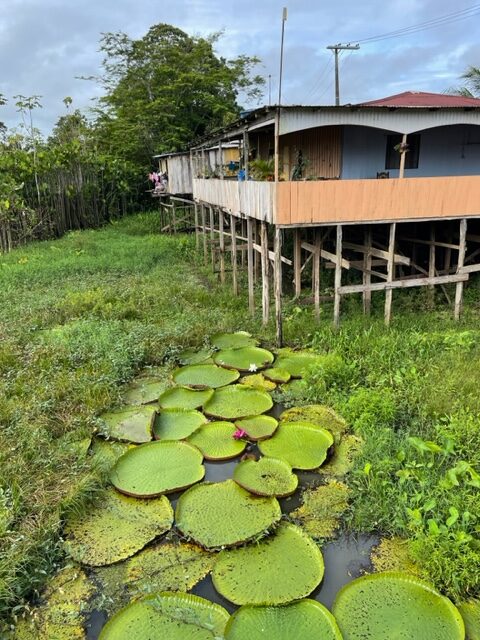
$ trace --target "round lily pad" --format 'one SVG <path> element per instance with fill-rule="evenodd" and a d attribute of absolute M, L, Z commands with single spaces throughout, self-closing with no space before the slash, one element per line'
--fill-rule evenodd
<path fill-rule="evenodd" d="M 214 392 L 213 389 L 194 390 L 187 387 L 179 386 L 170 389 L 164 392 L 159 398 L 159 407 L 165 409 L 172 408 L 190 410 L 200 407 L 212 397 Z"/>
<path fill-rule="evenodd" d="M 164 391 L 167 386 L 165 382 L 155 377 L 143 377 L 132 381 L 125 390 L 123 394 L 124 401 L 128 404 L 142 405 L 157 401 L 160 394 Z"/>
<path fill-rule="evenodd" d="M 218 333 L 211 337 L 212 344 L 218 349 L 235 349 L 252 346 L 255 346 L 259 343 L 256 339 L 252 337 L 250 333 L 242 331 L 232 333 Z"/>
<path fill-rule="evenodd" d="M 238 604 L 273 605 L 285 603 L 308 596 L 318 585 L 323 578 L 324 568 L 323 558 L 320 550 L 311 538 L 295 525 L 282 524 L 274 534 L 256 544 L 231 550 L 225 550 L 220 553 L 212 574 L 214 586 L 219 593 L 233 603 Z"/>
<path fill-rule="evenodd" d="M 222 418 L 227 420 L 260 414 L 270 410 L 273 405 L 273 401 L 268 393 L 240 385 L 233 385 L 222 388 L 216 390 L 210 400 L 205 403 L 203 408 L 206 414 L 215 417 Z"/>
<path fill-rule="evenodd" d="M 263 533 L 281 519 L 281 510 L 278 501 L 274 498 L 263 498 L 255 497 L 239 486 L 232 479 L 219 483 L 203 483 L 191 488 L 180 497 L 177 504 L 175 516 L 178 529 L 184 534 L 206 548 L 216 548 L 224 546 L 231 546 L 246 541 Z"/>
<path fill-rule="evenodd" d="M 290 373 L 291 377 L 300 379 L 311 366 L 323 361 L 323 356 L 312 352 L 304 351 L 293 351 L 289 349 L 281 349 L 275 362 L 275 368 L 284 369 Z"/>
<path fill-rule="evenodd" d="M 200 427 L 208 421 L 203 414 L 195 410 L 169 409 L 163 409 L 156 416 L 153 427 L 153 434 L 156 440 L 181 440 L 188 437 Z"/>
<path fill-rule="evenodd" d="M 225 627 L 229 617 L 228 612 L 220 606 L 202 598 L 191 594 L 171 592 L 161 592 L 156 594 L 152 594 L 133 602 L 122 609 L 109 620 L 100 633 L 99 640 L 216 640 L 223 637 Z"/>
<path fill-rule="evenodd" d="M 360 577 L 345 586 L 337 594 L 333 607 L 333 612 L 345 640 L 363 640 L 368 637 L 377 640 L 405 639 L 426 640 L 463 640 L 465 636 L 464 624 L 459 611 L 446 597 L 442 596 L 429 585 L 413 575 L 402 572 L 385 572 Z"/>
<path fill-rule="evenodd" d="M 264 377 L 278 384 L 283 384 L 288 382 L 291 378 L 291 374 L 285 369 L 278 367 L 271 367 L 273 368 L 266 369 L 263 373 Z"/>
<path fill-rule="evenodd" d="M 216 364 L 241 371 L 247 371 L 254 372 L 265 367 L 273 362 L 274 358 L 273 354 L 269 351 L 258 347 L 242 347 L 244 348 L 226 349 L 220 351 L 213 357 Z"/>
<path fill-rule="evenodd" d="M 240 429 L 245 431 L 249 440 L 257 441 L 271 437 L 277 428 L 278 422 L 274 417 L 265 415 L 260 415 L 239 419 L 235 421 L 235 425 Z"/>
<path fill-rule="evenodd" d="M 241 439 L 235 439 L 234 435 L 237 430 L 233 423 L 220 421 L 210 423 L 203 426 L 190 436 L 188 440 L 199 449 L 207 460 L 227 460 L 235 457 L 239 455 L 245 450 L 247 443 Z"/>
<path fill-rule="evenodd" d="M 282 412 L 280 418 L 280 422 L 289 422 L 306 421 L 321 427 L 331 432 L 334 438 L 336 444 L 340 443 L 347 428 L 345 420 L 341 417 L 330 407 L 323 405 L 305 405 L 307 406 L 292 407 Z"/>
<path fill-rule="evenodd" d="M 101 438 L 94 438 L 90 450 L 93 462 L 104 470 L 107 471 L 112 468 L 120 456 L 121 456 L 136 445 L 129 443 L 113 441 L 114 440 L 105 440 Z"/>
<path fill-rule="evenodd" d="M 318 468 L 326 459 L 327 451 L 333 443 L 333 437 L 331 433 L 310 423 L 301 421 L 297 422 L 280 423 L 275 433 L 270 439 L 259 442 L 259 449 L 263 455 L 277 458 L 287 461 L 293 468 L 306 470 Z"/>
<path fill-rule="evenodd" d="M 240 462 L 236 467 L 233 474 L 233 479 L 241 486 L 248 491 L 257 495 L 266 496 L 270 496 L 285 497 L 294 493 L 298 485 L 298 479 L 296 475 L 292 473 L 291 467 L 286 461 L 266 457 L 257 461 L 249 459 Z"/>
<path fill-rule="evenodd" d="M 252 374 L 242 377 L 239 382 L 243 385 L 262 390 L 267 391 L 274 391 L 277 384 L 268 379 L 261 373 L 255 373 L 257 374 Z"/>
<path fill-rule="evenodd" d="M 181 365 L 191 365 L 200 363 L 204 362 L 209 359 L 212 353 L 212 350 L 199 350 L 192 348 L 188 348 L 181 352 L 178 356 L 178 360 Z"/>
<path fill-rule="evenodd" d="M 173 378 L 176 383 L 180 385 L 197 388 L 210 388 L 212 389 L 225 386 L 237 380 L 240 376 L 239 372 L 221 367 L 214 364 L 196 364 L 177 369 L 173 374 Z"/>
<path fill-rule="evenodd" d="M 468 640 L 480 640 L 480 600 L 476 599 L 470 599 L 460 604 L 458 608 L 462 616 L 465 626 Z"/>
<path fill-rule="evenodd" d="M 113 490 L 108 490 L 96 504 L 84 515 L 71 515 L 67 520 L 65 531 L 67 537 L 65 544 L 67 551 L 76 561 L 86 565 L 97 566 L 107 565 L 129 557 L 141 549 L 150 541 L 169 530 L 173 522 L 173 509 L 165 496 L 151 500 L 140 500 L 122 495 Z"/>
<path fill-rule="evenodd" d="M 241 607 L 231 616 L 225 631 L 225 640 L 292 640 L 296 638 L 303 640 L 343 640 L 337 624 L 332 614 L 320 603 L 310 599 L 305 599 L 287 605 L 264 607 L 245 605 Z"/>
<path fill-rule="evenodd" d="M 152 428 L 155 415 L 155 407 L 146 405 L 148 406 L 140 406 L 128 407 L 112 412 L 101 414 L 100 419 L 104 425 L 101 433 L 109 438 L 136 443 L 143 443 L 152 440 Z"/>
<path fill-rule="evenodd" d="M 152 497 L 186 488 L 202 479 L 206 471 L 202 464 L 203 456 L 197 448 L 187 442 L 179 441 L 156 441 L 138 447 L 127 452 L 119 458 L 112 471 L 110 478 L 113 485 L 121 492 L 136 497 Z"/>

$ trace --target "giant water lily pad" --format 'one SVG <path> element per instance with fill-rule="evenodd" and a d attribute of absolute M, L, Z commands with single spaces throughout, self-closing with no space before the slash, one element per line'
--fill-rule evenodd
<path fill-rule="evenodd" d="M 244 348 L 228 349 L 221 350 L 213 357 L 216 364 L 241 371 L 250 371 L 254 372 L 265 367 L 273 362 L 274 358 L 273 354 L 269 351 L 258 347 L 242 347 Z"/>
<path fill-rule="evenodd" d="M 262 373 L 258 373 L 247 375 L 242 377 L 239 382 L 243 385 L 251 387 L 257 389 L 270 392 L 274 390 L 277 385 L 273 382 L 265 377 Z"/>
<path fill-rule="evenodd" d="M 285 369 L 277 367 L 271 367 L 273 368 L 266 369 L 263 373 L 264 377 L 273 382 L 277 384 L 284 384 L 288 382 L 291 378 L 291 374 Z"/>
<path fill-rule="evenodd" d="M 173 374 L 173 379 L 177 384 L 189 387 L 198 388 L 210 388 L 212 389 L 222 387 L 237 381 L 240 375 L 239 372 L 212 364 L 197 364 L 177 369 Z"/>
<path fill-rule="evenodd" d="M 323 360 L 323 356 L 312 352 L 304 351 L 294 351 L 287 348 L 280 350 L 274 367 L 284 369 L 290 373 L 291 377 L 296 378 L 301 378 L 311 366 L 315 365 Z"/>
<path fill-rule="evenodd" d="M 161 592 L 137 600 L 121 610 L 110 619 L 100 633 L 99 640 L 217 640 L 223 637 L 225 627 L 229 617 L 228 612 L 218 605 L 192 594 Z"/>
<path fill-rule="evenodd" d="M 298 407 L 292 407 L 284 411 L 280 416 L 280 422 L 291 422 L 304 421 L 312 423 L 325 429 L 331 432 L 334 437 L 336 443 L 340 442 L 347 427 L 345 420 L 340 416 L 331 408 L 325 405 L 319 405 L 315 404 Z"/>
<path fill-rule="evenodd" d="M 196 409 L 200 407 L 212 397 L 214 392 L 213 389 L 205 389 L 197 390 L 186 387 L 174 387 L 164 392 L 159 398 L 159 404 L 160 408 L 167 409 L 172 408 L 190 410 Z"/>
<path fill-rule="evenodd" d="M 332 614 L 321 604 L 309 598 L 283 606 L 273 606 L 267 607 L 244 605 L 233 614 L 227 624 L 225 635 L 225 640 L 291 640 L 295 638 L 303 640 L 343 640 L 337 624 Z"/>
<path fill-rule="evenodd" d="M 296 475 L 292 473 L 291 467 L 287 462 L 273 458 L 262 458 L 258 461 L 248 459 L 241 462 L 236 466 L 233 475 L 233 479 L 241 486 L 248 491 L 257 495 L 266 496 L 270 496 L 285 497 L 294 493 L 298 485 L 298 479 Z"/>
<path fill-rule="evenodd" d="M 65 544 L 67 552 L 79 563 L 94 566 L 107 565 L 129 557 L 141 549 L 150 541 L 169 530 L 173 522 L 173 510 L 167 498 L 163 496 L 152 500 L 141 500 L 122 495 L 113 490 L 108 490 L 97 503 L 90 508 L 85 515 L 72 515 L 67 519 L 65 531 L 67 537 Z"/>
<path fill-rule="evenodd" d="M 279 503 L 275 498 L 263 498 L 255 497 L 239 486 L 232 479 L 219 483 L 204 483 L 191 488 L 180 497 L 177 504 L 175 516 L 177 526 L 181 532 L 206 548 L 215 548 L 234 545 L 248 540 L 264 533 L 267 529 L 280 520 L 281 516 L 281 511 Z"/>
<path fill-rule="evenodd" d="M 167 385 L 164 381 L 154 377 L 143 377 L 132 381 L 125 390 L 123 394 L 123 399 L 127 404 L 138 405 L 146 404 L 157 401 L 159 396 L 165 389 Z"/>
<path fill-rule="evenodd" d="M 480 600 L 476 599 L 472 599 L 462 603 L 458 607 L 464 621 L 468 640 L 480 640 Z"/>
<path fill-rule="evenodd" d="M 157 441 L 142 445 L 129 451 L 119 458 L 111 473 L 110 479 L 113 485 L 121 492 L 135 497 L 152 497 L 166 493 L 170 493 L 188 487 L 204 478 L 205 470 L 202 464 L 203 456 L 197 448 L 186 442 L 180 441 Z"/>
<path fill-rule="evenodd" d="M 409 640 L 463 640 L 465 636 L 464 624 L 457 608 L 446 598 L 442 596 L 428 584 L 407 573 L 397 572 L 386 572 L 364 576 L 349 583 L 340 590 L 333 605 L 333 612 L 345 640 L 365 640 L 371 638 L 378 640 L 390 640 L 394 638 Z"/>
<path fill-rule="evenodd" d="M 143 443 L 152 440 L 152 428 L 155 415 L 155 407 L 148 406 L 137 406 L 124 408 L 116 411 L 103 414 L 99 417 L 103 424 L 102 434 L 106 436 L 118 440 L 136 443 Z"/>
<path fill-rule="evenodd" d="M 316 539 L 332 538 L 339 526 L 341 517 L 348 507 L 348 501 L 349 489 L 345 484 L 333 480 L 327 484 L 304 491 L 302 498 L 303 505 L 290 514 L 308 535 Z"/>
<path fill-rule="evenodd" d="M 236 604 L 270 605 L 287 603 L 307 596 L 316 588 L 323 578 L 324 566 L 322 555 L 315 542 L 299 528 L 291 524 L 282 524 L 274 534 L 256 544 L 231 550 L 225 550 L 220 553 L 212 574 L 214 585 L 218 592 L 230 601 Z"/>
<path fill-rule="evenodd" d="M 241 439 L 235 439 L 234 436 L 237 430 L 234 424 L 230 422 L 219 421 L 204 425 L 189 437 L 189 442 L 199 448 L 206 460 L 227 460 L 235 457 L 239 455 L 245 450 L 247 443 Z"/>
<path fill-rule="evenodd" d="M 29 616 L 18 623 L 13 636 L 13 640 L 84 640 L 86 636 L 84 629 L 85 619 L 88 613 L 88 603 L 94 592 L 94 587 L 83 572 L 76 567 L 64 569 L 51 579 L 41 597 L 40 605 L 34 609 Z"/>
<path fill-rule="evenodd" d="M 326 464 L 321 467 L 318 471 L 320 474 L 329 477 L 335 477 L 342 478 L 353 469 L 356 457 L 360 454 L 364 444 L 362 438 L 352 434 L 342 435 L 340 443 L 336 444 L 333 455 Z"/>
<path fill-rule="evenodd" d="M 212 344 L 218 349 L 236 349 L 245 347 L 256 346 L 258 342 L 250 333 L 243 331 L 232 333 L 218 333 L 211 337 Z"/>
<path fill-rule="evenodd" d="M 235 425 L 240 429 L 246 432 L 246 436 L 250 440 L 256 441 L 271 437 L 277 428 L 278 422 L 274 417 L 266 415 L 260 415 L 239 419 L 235 421 Z"/>
<path fill-rule="evenodd" d="M 181 440 L 188 437 L 200 427 L 208 421 L 203 414 L 195 410 L 169 409 L 163 409 L 156 416 L 153 427 L 153 434 L 156 440 Z"/>
<path fill-rule="evenodd" d="M 206 414 L 211 416 L 229 420 L 237 418 L 261 414 L 271 409 L 273 402 L 268 393 L 240 385 L 233 385 L 216 390 L 211 398 L 203 407 Z"/>
<path fill-rule="evenodd" d="M 189 365 L 198 364 L 204 362 L 209 359 L 213 350 L 207 349 L 198 350 L 193 348 L 188 348 L 178 354 L 178 360 L 181 365 Z"/>
<path fill-rule="evenodd" d="M 280 423 L 275 433 L 270 439 L 259 442 L 259 448 L 263 455 L 281 459 L 287 461 L 293 468 L 306 470 L 317 468 L 325 461 L 328 450 L 333 443 L 333 437 L 331 433 L 310 423 L 298 421 L 298 422 Z"/>
<path fill-rule="evenodd" d="M 112 468 L 118 459 L 120 457 L 129 450 L 138 445 L 110 440 L 105 440 L 101 438 L 94 438 L 90 448 L 90 450 L 94 463 L 99 466 L 103 470 L 107 471 Z"/>

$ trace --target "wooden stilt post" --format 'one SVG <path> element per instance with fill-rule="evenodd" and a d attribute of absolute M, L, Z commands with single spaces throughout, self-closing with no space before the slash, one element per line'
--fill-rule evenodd
<path fill-rule="evenodd" d="M 254 282 L 257 283 L 259 279 L 261 268 L 261 257 L 257 251 L 255 251 L 254 256 L 254 262 L 255 266 L 254 273 Z M 254 219 L 254 240 L 255 244 L 260 245 L 261 243 L 261 238 L 260 223 Z"/>
<path fill-rule="evenodd" d="M 224 223 L 224 216 L 223 212 L 219 208 L 218 212 L 219 220 L 219 242 L 220 264 L 220 281 L 223 285 L 225 282 L 225 246 Z"/>
<path fill-rule="evenodd" d="M 252 316 L 255 310 L 254 289 L 254 265 L 253 232 L 253 226 L 254 222 L 252 218 L 248 217 L 246 222 L 247 226 L 247 259 L 248 281 L 248 288 L 249 310 Z"/>
<path fill-rule="evenodd" d="M 261 248 L 262 287 L 262 321 L 265 326 L 268 323 L 269 317 L 269 260 L 268 237 L 267 223 L 262 220 L 260 228 Z"/>
<path fill-rule="evenodd" d="M 298 298 L 301 294 L 301 233 L 301 229 L 294 229 L 294 278 L 295 298 Z"/>
<path fill-rule="evenodd" d="M 435 277 L 436 256 L 435 237 L 435 228 L 434 223 L 431 223 L 430 228 L 430 234 L 429 257 L 429 263 L 428 276 L 431 278 Z M 428 289 L 430 301 L 433 305 L 434 299 L 434 285 L 429 285 Z"/>
<path fill-rule="evenodd" d="M 232 285 L 234 296 L 238 295 L 238 289 L 237 266 L 237 246 L 236 225 L 237 221 L 234 215 L 230 213 L 230 221 L 231 243 L 231 253 L 232 275 Z"/>
<path fill-rule="evenodd" d="M 365 244 L 366 250 L 364 256 L 364 264 L 363 283 L 365 287 L 363 294 L 363 311 L 365 315 L 369 316 L 371 312 L 371 290 L 369 289 L 371 282 L 372 258 L 371 247 L 372 249 L 372 227 L 369 225 L 365 231 Z"/>
<path fill-rule="evenodd" d="M 200 243 L 199 232 L 199 219 L 198 206 L 199 206 L 195 201 L 194 206 L 194 215 L 195 237 L 195 243 L 196 249 L 198 252 Z"/>
<path fill-rule="evenodd" d="M 315 317 L 318 323 L 320 319 L 320 276 L 321 254 L 321 234 L 320 229 L 315 229 L 314 233 L 315 235 L 315 250 L 313 258 L 313 280 Z"/>
<path fill-rule="evenodd" d="M 395 243 L 396 223 L 391 223 L 390 225 L 388 253 L 387 272 L 387 282 L 392 282 L 394 278 L 395 268 L 394 253 L 395 255 Z M 392 305 L 393 295 L 393 289 L 387 289 L 385 296 L 385 310 L 384 314 L 385 324 L 389 327 L 391 320 Z"/>
<path fill-rule="evenodd" d="M 215 231 L 214 210 L 212 206 L 209 207 L 210 217 L 210 245 L 211 257 L 212 271 L 215 272 L 215 249 L 214 245 L 215 235 Z"/>
<path fill-rule="evenodd" d="M 461 271 L 464 265 L 466 249 L 467 220 L 464 218 L 460 220 L 459 247 L 459 252 L 457 266 L 457 275 Z M 456 285 L 454 314 L 455 320 L 459 320 L 461 313 L 463 301 L 463 282 L 458 282 Z"/>
<path fill-rule="evenodd" d="M 403 134 L 402 139 L 401 146 L 400 155 L 399 178 L 404 178 L 405 163 L 405 159 L 407 151 L 406 147 L 407 143 L 407 134 Z"/>
<path fill-rule="evenodd" d="M 282 263 L 281 259 L 282 241 L 282 231 L 279 227 L 275 226 L 274 247 L 274 284 L 275 306 L 276 332 L 276 339 L 277 347 L 283 347 L 283 333 L 282 310 Z"/>
<path fill-rule="evenodd" d="M 173 233 L 175 234 L 177 233 L 176 214 L 176 207 L 175 200 L 171 201 L 172 209 L 172 213 Z"/>
<path fill-rule="evenodd" d="M 205 205 L 201 204 L 201 214 L 203 237 L 203 246 L 204 260 L 204 264 L 207 265 L 208 261 L 207 235 L 206 224 L 206 209 Z"/>
<path fill-rule="evenodd" d="M 335 270 L 334 293 L 334 326 L 338 329 L 340 322 L 340 310 L 341 296 L 340 291 L 342 275 L 342 226 L 337 224 L 336 231 L 336 261 Z"/>

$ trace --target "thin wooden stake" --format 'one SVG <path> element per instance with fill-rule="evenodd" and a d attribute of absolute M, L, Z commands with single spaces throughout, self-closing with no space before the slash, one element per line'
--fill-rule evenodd
<path fill-rule="evenodd" d="M 253 220 L 249 217 L 246 222 L 247 226 L 247 258 L 248 280 L 248 288 L 249 310 L 252 316 L 255 311 L 254 286 L 254 260 L 253 237 Z"/>
<path fill-rule="evenodd" d="M 435 227 L 433 223 L 430 226 L 430 234 L 429 257 L 429 262 L 428 277 L 432 278 L 435 277 L 436 256 L 435 235 Z M 432 304 L 434 301 L 434 285 L 430 285 L 428 288 L 430 301 Z"/>
<path fill-rule="evenodd" d="M 274 261 L 274 283 L 275 307 L 276 329 L 276 340 L 278 348 L 283 346 L 283 333 L 282 310 L 282 263 L 281 259 L 282 241 L 282 230 L 275 226 L 274 247 L 274 252 L 275 256 Z"/>
<path fill-rule="evenodd" d="M 211 255 L 212 271 L 215 272 L 215 251 L 214 242 L 215 238 L 214 235 L 215 233 L 214 210 L 212 206 L 209 207 L 210 215 L 210 245 Z"/>
<path fill-rule="evenodd" d="M 313 267 L 313 288 L 315 313 L 315 317 L 318 323 L 320 319 L 320 276 L 321 254 L 321 234 L 320 229 L 315 229 L 315 247 Z"/>
<path fill-rule="evenodd" d="M 267 222 L 266 224 L 263 220 L 260 227 L 261 251 L 262 283 L 262 321 L 265 326 L 268 323 L 269 317 L 269 261 L 268 238 Z"/>
<path fill-rule="evenodd" d="M 460 272 L 464 265 L 466 249 L 467 220 L 464 217 L 460 222 L 460 227 L 459 232 L 460 236 L 459 241 L 459 253 L 457 265 L 457 274 Z M 461 314 L 463 301 L 463 289 L 464 283 L 459 281 L 456 285 L 455 299 L 454 316 L 455 320 L 459 320 Z"/>
<path fill-rule="evenodd" d="M 301 293 L 301 275 L 302 271 L 301 258 L 301 229 L 295 229 L 294 232 L 294 278 L 295 298 L 300 297 Z"/>
<path fill-rule="evenodd" d="M 206 209 L 205 205 L 201 204 L 201 213 L 203 242 L 204 264 L 207 265 L 208 261 L 207 235 L 206 224 Z"/>
<path fill-rule="evenodd" d="M 365 289 L 363 293 L 363 313 L 368 316 L 371 314 L 371 291 L 369 287 L 371 283 L 372 259 L 372 255 L 371 251 L 372 245 L 372 229 L 369 225 L 365 231 L 365 241 L 366 251 L 364 255 L 364 263 L 363 284 L 365 285 Z"/>
<path fill-rule="evenodd" d="M 173 226 L 173 231 L 175 235 L 177 232 L 176 210 L 176 205 L 174 199 L 172 202 L 172 206 Z"/>
<path fill-rule="evenodd" d="M 334 293 L 334 326 L 338 329 L 340 322 L 340 311 L 341 295 L 340 291 L 342 275 L 342 226 L 337 224 L 336 231 L 336 261 L 335 270 Z"/>
<path fill-rule="evenodd" d="M 395 268 L 395 262 L 394 258 L 395 250 L 395 241 L 396 223 L 391 223 L 390 226 L 387 269 L 387 282 L 392 282 L 394 278 Z M 391 320 L 392 305 L 393 295 L 393 289 L 387 289 L 385 296 L 385 310 L 384 314 L 385 324 L 389 327 Z"/>
<path fill-rule="evenodd" d="M 223 213 L 220 209 L 218 212 L 219 220 L 219 242 L 220 264 L 220 280 L 223 285 L 225 282 L 225 247 L 224 224 L 224 217 Z"/>
<path fill-rule="evenodd" d="M 194 206 L 194 215 L 195 237 L 195 243 L 196 249 L 198 252 L 200 243 L 199 232 L 199 220 L 198 205 L 195 201 Z"/>
<path fill-rule="evenodd" d="M 230 216 L 231 248 L 231 253 L 232 275 L 232 286 L 234 295 L 237 296 L 238 294 L 237 263 L 237 245 L 236 226 L 237 222 L 235 217 L 232 213 Z"/>

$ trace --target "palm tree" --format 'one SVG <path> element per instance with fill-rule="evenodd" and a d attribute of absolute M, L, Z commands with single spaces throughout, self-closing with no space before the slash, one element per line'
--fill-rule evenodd
<path fill-rule="evenodd" d="M 480 97 L 480 67 L 470 66 L 465 73 L 461 76 L 462 80 L 466 81 L 464 86 L 453 89 L 451 92 L 458 95 L 462 95 L 468 97 Z"/>

